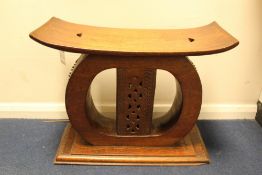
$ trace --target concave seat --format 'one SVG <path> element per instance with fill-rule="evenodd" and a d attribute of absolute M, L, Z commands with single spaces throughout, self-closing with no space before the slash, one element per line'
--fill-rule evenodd
<path fill-rule="evenodd" d="M 111 55 L 138 55 L 142 56 L 153 55 L 180 55 L 187 56 L 213 54 L 225 51 L 233 48 L 238 45 L 238 41 L 232 36 L 224 30 L 215 22 L 202 27 L 186 29 L 133 29 L 113 28 L 99 27 L 70 23 L 54 17 L 45 24 L 31 33 L 30 32 L 30 37 L 36 41 L 44 45 L 57 49 L 70 52 L 83 53 L 95 53 Z"/>

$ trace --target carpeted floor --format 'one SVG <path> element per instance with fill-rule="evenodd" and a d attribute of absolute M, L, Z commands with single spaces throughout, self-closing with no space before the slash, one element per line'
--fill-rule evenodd
<path fill-rule="evenodd" d="M 199 121 L 198 124 L 209 153 L 211 160 L 211 164 L 199 166 L 165 167 L 157 166 L 153 167 L 139 166 L 84 166 L 62 165 L 53 165 L 53 159 L 62 133 L 65 125 L 65 122 L 47 122 L 36 120 L 16 120 L 4 119 L 0 121 L 0 175 L 97 175 L 115 175 L 119 174 L 138 175 L 262 175 L 262 128 L 254 120 L 218 121 Z"/>

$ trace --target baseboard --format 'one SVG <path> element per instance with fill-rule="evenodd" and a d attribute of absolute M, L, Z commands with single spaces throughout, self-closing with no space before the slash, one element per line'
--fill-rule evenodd
<path fill-rule="evenodd" d="M 257 105 L 255 104 L 211 104 L 213 105 L 207 104 L 203 104 L 201 110 L 199 119 L 219 119 L 223 120 L 232 119 L 254 119 L 256 115 L 257 107 Z"/>
<path fill-rule="evenodd" d="M 68 119 L 66 112 L 65 107 L 63 103 L 0 103 L 0 118 L 10 118 L 33 119 Z M 201 110 L 200 114 L 199 119 L 217 120 L 222 119 L 220 120 L 235 119 L 254 119 L 257 111 L 257 104 L 203 104 Z M 166 104 L 159 104 L 155 106 L 154 112 L 159 113 L 163 113 L 168 110 L 170 105 Z M 115 107 L 112 105 L 100 105 L 100 109 L 106 113 L 112 113 L 115 111 Z"/>
<path fill-rule="evenodd" d="M 63 103 L 0 103 L 0 118 L 12 118 L 31 119 L 66 119 L 68 118 L 65 111 L 66 111 L 65 106 Z"/>

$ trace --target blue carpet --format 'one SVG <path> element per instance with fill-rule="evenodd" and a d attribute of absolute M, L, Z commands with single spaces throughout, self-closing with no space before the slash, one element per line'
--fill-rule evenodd
<path fill-rule="evenodd" d="M 37 120 L 13 120 L 8 119 L 4 120 L 0 120 L 0 175 L 87 175 L 93 175 L 97 174 L 102 175 L 114 175 L 118 174 L 139 175 L 228 175 L 262 175 L 262 128 L 253 120 L 219 121 L 199 121 L 198 125 L 204 140 L 210 156 L 211 164 L 199 166 L 166 167 L 162 166 L 147 167 L 143 166 L 87 166 L 65 165 L 53 165 L 53 161 L 65 124 L 64 122 L 45 122 Z"/>

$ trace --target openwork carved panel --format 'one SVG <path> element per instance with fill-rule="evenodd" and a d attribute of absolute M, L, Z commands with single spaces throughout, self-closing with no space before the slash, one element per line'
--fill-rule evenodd
<path fill-rule="evenodd" d="M 194 67 L 186 57 L 138 57 L 112 56 L 90 55 L 83 55 L 76 66 L 71 76 L 67 86 L 66 95 L 66 106 L 68 115 L 72 125 L 83 138 L 89 143 L 95 145 L 102 145 L 155 146 L 167 146 L 172 145 L 177 142 L 187 134 L 194 125 L 198 117 L 201 105 L 201 83 L 198 75 Z M 98 73 L 111 68 L 117 68 L 117 105 L 116 120 L 107 118 L 98 112 L 94 105 L 90 93 L 90 86 L 94 78 Z M 164 115 L 158 119 L 152 119 L 153 104 L 154 98 L 156 69 L 161 69 L 170 72 L 178 81 L 180 85 L 183 98 L 179 111 L 172 107 L 176 105 L 176 99 L 170 110 Z M 106 90 L 107 86 L 102 89 Z"/>
<path fill-rule="evenodd" d="M 123 69 L 121 68 L 117 70 L 117 77 L 118 91 L 117 98 L 117 133 L 123 135 L 139 135 L 150 134 L 152 122 L 153 100 L 154 96 L 155 86 L 156 70 L 146 69 Z"/>

